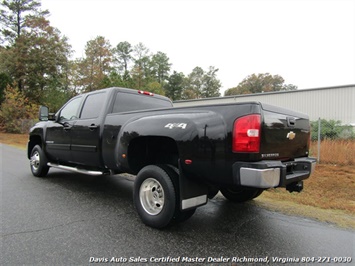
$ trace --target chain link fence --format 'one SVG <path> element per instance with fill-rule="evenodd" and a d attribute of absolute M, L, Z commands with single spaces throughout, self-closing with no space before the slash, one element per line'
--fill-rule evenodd
<path fill-rule="evenodd" d="M 319 164 L 320 163 L 327 163 L 343 165 L 355 165 L 355 127 L 348 125 L 342 125 L 341 121 L 327 120 L 319 118 L 318 121 L 311 122 L 311 129 L 312 127 L 311 138 L 312 141 L 311 146 L 311 156 L 316 157 Z"/>

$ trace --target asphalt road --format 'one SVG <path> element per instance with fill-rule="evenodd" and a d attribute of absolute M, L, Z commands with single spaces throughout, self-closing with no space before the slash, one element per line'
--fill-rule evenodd
<path fill-rule="evenodd" d="M 193 217 L 184 223 L 161 230 L 152 229 L 141 223 L 132 203 L 132 191 L 133 183 L 130 178 L 119 176 L 90 177 L 74 173 L 51 169 L 47 178 L 36 178 L 31 175 L 25 151 L 0 144 L 1 158 L 1 190 L 1 227 L 0 238 L 1 242 L 0 265 L 90 265 L 92 261 L 102 261 L 109 265 L 112 258 L 115 265 L 171 265 L 176 261 L 175 265 L 181 265 L 188 261 L 187 265 L 255 265 L 255 260 L 262 261 L 257 265 L 263 265 L 265 259 L 271 265 L 289 265 L 290 260 L 305 260 L 312 261 L 322 259 L 323 263 L 314 262 L 308 264 L 327 265 L 340 265 L 334 261 L 342 257 L 349 257 L 355 262 L 355 232 L 340 229 L 333 226 L 306 219 L 289 216 L 269 211 L 252 204 L 231 204 L 219 195 L 206 205 L 198 209 Z M 275 258 L 280 258 L 280 262 L 274 262 Z"/>

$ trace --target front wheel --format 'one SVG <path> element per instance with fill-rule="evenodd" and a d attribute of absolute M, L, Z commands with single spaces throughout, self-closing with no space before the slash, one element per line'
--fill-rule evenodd
<path fill-rule="evenodd" d="M 220 190 L 224 197 L 233 202 L 237 202 L 240 203 L 248 201 L 253 199 L 261 195 L 263 191 L 263 189 L 255 188 L 235 187 L 233 188 L 224 188 Z"/>
<path fill-rule="evenodd" d="M 46 176 L 49 170 L 49 168 L 47 165 L 47 159 L 42 149 L 39 145 L 35 145 L 32 150 L 31 152 L 30 159 L 30 165 L 31 171 L 33 175 L 38 177 L 42 177 Z"/>
<path fill-rule="evenodd" d="M 138 174 L 134 184 L 134 204 L 141 219 L 145 224 L 154 228 L 162 228 L 168 225 L 173 219 L 175 211 L 177 198 L 172 180 L 167 172 L 161 167 L 154 165 L 150 165 L 143 168 Z"/>

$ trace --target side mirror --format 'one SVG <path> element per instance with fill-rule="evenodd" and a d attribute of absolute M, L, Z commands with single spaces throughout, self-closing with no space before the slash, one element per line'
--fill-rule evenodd
<path fill-rule="evenodd" d="M 48 107 L 44 106 L 40 106 L 39 111 L 39 120 L 42 121 L 48 121 L 49 117 L 49 111 Z"/>

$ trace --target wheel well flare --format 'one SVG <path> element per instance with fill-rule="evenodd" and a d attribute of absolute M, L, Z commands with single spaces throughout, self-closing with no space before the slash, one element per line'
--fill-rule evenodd
<path fill-rule="evenodd" d="M 34 147 L 34 146 L 39 145 L 42 149 L 42 141 L 40 136 L 34 135 L 35 136 L 30 136 L 28 146 L 27 153 L 28 159 L 30 159 L 30 155 L 32 150 Z"/>

